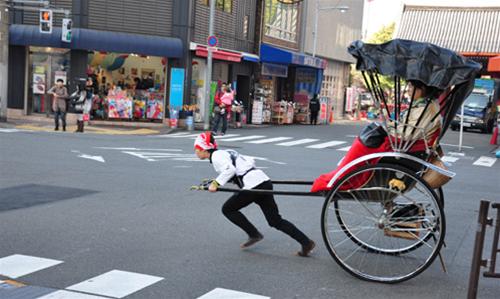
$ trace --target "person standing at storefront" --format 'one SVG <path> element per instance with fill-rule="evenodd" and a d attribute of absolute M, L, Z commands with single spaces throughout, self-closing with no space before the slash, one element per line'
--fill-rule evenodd
<path fill-rule="evenodd" d="M 235 182 L 239 188 L 246 190 L 273 190 L 273 185 L 269 177 L 261 170 L 256 168 L 255 161 L 251 158 L 240 154 L 232 150 L 219 150 L 216 141 L 209 131 L 199 135 L 195 141 L 194 145 L 195 153 L 199 159 L 204 160 L 209 159 L 215 170 L 219 174 L 217 178 L 210 183 L 208 190 L 211 192 L 216 192 L 219 186 L 222 186 L 231 181 Z M 248 234 L 248 240 L 240 245 L 240 249 L 245 249 L 262 240 L 263 236 L 257 229 L 240 211 L 242 209 L 253 203 L 257 204 L 261 209 L 269 225 L 274 228 L 286 234 L 301 244 L 301 250 L 296 253 L 300 256 L 307 257 L 311 253 L 315 246 L 315 242 L 310 239 L 292 223 L 282 218 L 277 205 L 272 194 L 264 194 L 239 192 L 234 194 L 223 204 L 222 211 L 225 217 Z"/>
<path fill-rule="evenodd" d="M 90 111 L 92 107 L 93 91 L 94 90 L 92 78 L 88 77 L 84 82 L 80 82 L 77 87 L 77 90 L 71 97 L 75 112 L 78 114 L 77 119 L 77 129 L 74 133 L 84 133 L 84 122 L 89 120 Z"/>
<path fill-rule="evenodd" d="M 62 125 L 62 130 L 66 132 L 66 121 L 67 103 L 68 93 L 67 89 L 64 85 L 64 81 L 61 79 L 57 79 L 56 85 L 49 90 L 48 93 L 53 96 L 52 108 L 54 112 L 55 126 L 55 131 L 59 131 L 59 118 L 61 119 Z"/>
<path fill-rule="evenodd" d="M 312 99 L 311 99 L 309 104 L 310 114 L 310 124 L 313 125 L 317 125 L 317 122 L 318 114 L 320 110 L 320 104 L 317 93 L 315 94 Z"/>
<path fill-rule="evenodd" d="M 217 92 L 214 98 L 214 108 L 213 110 L 214 114 L 214 118 L 213 123 L 212 132 L 214 136 L 217 135 L 218 128 L 221 121 L 222 121 L 222 124 L 221 135 L 224 135 L 227 129 L 227 112 L 226 105 L 222 102 L 222 98 L 226 91 L 227 87 L 225 83 L 222 83 L 220 90 Z"/>

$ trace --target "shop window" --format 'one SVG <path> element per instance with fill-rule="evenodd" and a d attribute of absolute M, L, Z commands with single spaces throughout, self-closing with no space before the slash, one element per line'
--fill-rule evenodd
<path fill-rule="evenodd" d="M 265 24 L 265 35 L 271 37 L 297 43 L 298 19 L 299 4 L 283 4 L 275 0 L 267 0 L 265 3 L 265 14 L 264 18 Z"/>
<path fill-rule="evenodd" d="M 230 13 L 232 12 L 232 0 L 213 0 L 216 1 L 215 7 L 216 5 L 216 9 L 218 9 L 225 12 Z M 205 5 L 209 6 L 209 0 L 201 0 L 201 2 Z"/>
<path fill-rule="evenodd" d="M 245 39 L 248 39 L 249 29 L 249 16 L 247 15 L 244 16 L 243 27 L 243 35 Z"/>

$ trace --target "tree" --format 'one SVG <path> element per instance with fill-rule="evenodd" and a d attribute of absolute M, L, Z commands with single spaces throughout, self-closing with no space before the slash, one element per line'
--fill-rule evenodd
<path fill-rule="evenodd" d="M 392 40 L 395 29 L 395 22 L 383 27 L 367 40 L 368 43 L 379 44 Z M 354 66 L 351 70 L 351 79 L 352 85 L 359 87 L 366 88 L 361 72 L 356 70 Z M 380 76 L 380 85 L 387 94 L 391 94 L 394 88 L 394 81 L 392 77 Z"/>

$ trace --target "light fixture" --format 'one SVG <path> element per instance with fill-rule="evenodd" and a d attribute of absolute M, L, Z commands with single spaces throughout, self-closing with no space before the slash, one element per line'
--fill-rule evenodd
<path fill-rule="evenodd" d="M 303 1 L 304 0 L 277 0 L 278 2 L 282 4 L 289 5 L 297 4 Z"/>

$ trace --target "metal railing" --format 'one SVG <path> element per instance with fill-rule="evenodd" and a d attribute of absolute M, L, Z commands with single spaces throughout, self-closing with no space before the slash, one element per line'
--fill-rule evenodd
<path fill-rule="evenodd" d="M 481 269 L 481 267 L 486 267 L 487 269 L 483 274 L 484 277 L 495 278 L 500 278 L 500 272 L 496 272 L 496 266 L 497 256 L 500 252 L 499 244 L 500 226 L 500 203 L 495 203 L 491 204 L 491 208 L 496 209 L 496 219 L 489 218 L 488 213 L 490 205 L 490 201 L 481 200 L 480 205 L 478 221 L 471 269 L 469 280 L 468 294 L 467 299 L 475 299 L 478 291 L 478 286 Z M 494 232 L 491 250 L 491 255 L 489 260 L 483 258 L 483 251 L 486 232 L 486 228 L 489 226 L 494 226 Z"/>

